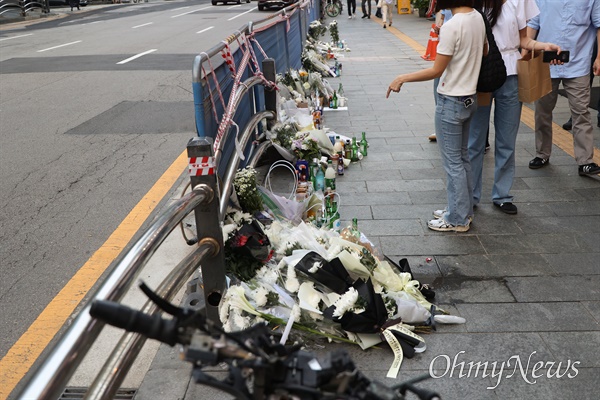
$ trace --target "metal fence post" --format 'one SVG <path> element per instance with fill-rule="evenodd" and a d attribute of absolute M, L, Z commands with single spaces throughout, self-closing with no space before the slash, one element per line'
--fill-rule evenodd
<path fill-rule="evenodd" d="M 197 55 L 194 60 L 192 71 L 192 83 L 194 106 L 196 129 L 198 136 L 203 137 L 205 136 L 205 122 L 203 98 L 203 93 L 201 69 L 203 60 L 203 55 Z"/>
<path fill-rule="evenodd" d="M 213 241 L 217 250 L 213 256 L 205 259 L 201 264 L 202 279 L 204 286 L 204 295 L 206 307 L 206 317 L 221 327 L 219 318 L 218 307 L 226 288 L 224 255 L 222 231 L 219 210 L 219 198 L 220 194 L 217 184 L 217 167 L 214 163 L 213 144 L 213 139 L 209 137 L 194 137 L 187 143 L 187 151 L 189 159 L 189 171 L 192 189 L 200 184 L 205 184 L 212 188 L 215 198 L 205 204 L 194 208 L 198 241 Z"/>
<path fill-rule="evenodd" d="M 277 90 L 269 88 L 265 86 L 264 90 L 265 108 L 266 110 L 271 111 L 275 113 L 275 118 L 267 120 L 267 126 L 269 130 L 277 121 Z M 275 60 L 272 58 L 267 58 L 262 61 L 263 76 L 268 80 L 272 82 L 276 82 L 276 71 Z"/>

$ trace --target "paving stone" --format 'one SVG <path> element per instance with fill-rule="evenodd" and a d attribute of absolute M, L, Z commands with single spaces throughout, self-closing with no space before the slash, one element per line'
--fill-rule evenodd
<path fill-rule="evenodd" d="M 407 192 L 396 192 L 392 193 L 379 193 L 375 196 L 366 196 L 361 193 L 346 193 L 341 200 L 342 206 L 341 204 L 342 209 L 349 205 L 369 205 L 373 206 L 378 205 L 393 205 L 412 204 L 412 200 Z"/>
<path fill-rule="evenodd" d="M 581 201 L 582 197 L 575 190 L 566 188 L 561 190 L 553 189 L 538 189 L 518 190 L 514 190 L 510 193 L 520 202 L 543 203 L 541 204 L 547 203 L 548 206 L 555 202 L 574 202 Z"/>
<path fill-rule="evenodd" d="M 412 192 L 408 193 L 409 196 L 414 204 L 431 204 L 437 206 L 430 206 L 431 212 L 436 209 L 443 209 L 447 200 L 447 194 L 445 190 L 435 190 L 433 191 L 424 191 Z M 411 179 L 405 175 L 406 171 L 402 171 L 402 175 L 404 179 Z"/>
<path fill-rule="evenodd" d="M 531 189 L 555 189 L 578 188 L 594 188 L 598 187 L 598 183 L 594 180 L 590 179 L 583 179 L 579 176 L 575 177 L 563 176 L 554 176 L 550 177 L 522 178 Z"/>
<path fill-rule="evenodd" d="M 367 191 L 366 183 L 362 181 L 348 181 L 340 180 L 338 183 L 336 180 L 336 190 L 338 194 L 342 195 L 349 193 L 366 193 Z"/>
<path fill-rule="evenodd" d="M 441 277 L 434 280 L 433 285 L 436 289 L 437 301 L 456 304 L 463 303 L 491 303 L 514 302 L 515 298 L 506 286 L 503 279 L 476 279 L 464 277 L 458 277 Z"/>
<path fill-rule="evenodd" d="M 482 254 L 484 250 L 475 236 L 468 236 L 450 233 L 450 236 L 439 236 L 406 237 L 390 236 L 381 238 L 382 251 L 386 254 L 395 254 L 414 255 L 431 254 L 435 255 L 462 254 Z"/>
<path fill-rule="evenodd" d="M 559 361 L 571 360 L 580 362 L 579 366 L 583 368 L 600 368 L 600 331 L 594 331 L 592 332 L 544 332 L 540 334 L 546 345 L 554 356 L 553 359 Z"/>
<path fill-rule="evenodd" d="M 424 179 L 420 180 L 408 180 L 386 181 L 370 181 L 366 183 L 370 193 L 381 192 L 391 192 L 389 191 L 397 192 L 418 191 L 422 190 L 429 191 L 438 189 L 443 183 L 441 179 Z"/>
<path fill-rule="evenodd" d="M 521 277 L 506 278 L 507 284 L 509 288 L 519 302 L 539 302 L 560 301 L 565 302 L 585 300 L 600 300 L 600 275 L 577 275 L 575 276 L 569 275 L 563 276 Z"/>
<path fill-rule="evenodd" d="M 406 161 L 398 162 L 398 163 L 411 165 L 411 168 L 401 168 L 401 175 L 403 179 L 411 180 L 430 179 L 442 179 L 443 181 L 442 185 L 437 189 L 444 192 L 444 198 L 446 198 L 446 185 L 445 180 L 446 176 L 443 169 L 433 166 L 433 163 L 420 161 Z"/>
<path fill-rule="evenodd" d="M 434 142 L 429 142 L 427 138 L 428 135 L 417 135 L 419 136 L 405 137 L 399 137 L 393 136 L 395 137 L 386 138 L 386 143 L 391 146 L 394 145 L 406 145 L 417 144 L 421 145 L 425 143 L 426 145 L 434 147 L 437 151 L 437 147 Z"/>
<path fill-rule="evenodd" d="M 581 302 L 591 315 L 593 319 L 595 319 L 597 323 L 600 323 L 600 302 L 596 301 L 584 301 L 586 302 Z"/>
<path fill-rule="evenodd" d="M 526 202 L 530 200 L 518 198 L 519 195 L 513 192 L 513 195 L 515 195 L 515 205 L 517 205 L 519 218 L 522 217 L 538 217 L 555 216 L 555 214 L 548 204 L 545 204 L 537 202 Z M 482 208 L 481 204 L 477 212 L 478 214 Z"/>
<path fill-rule="evenodd" d="M 592 188 L 576 189 L 574 191 L 580 195 L 582 197 L 588 200 L 595 200 L 599 198 L 600 198 L 600 187 L 596 188 Z"/>
<path fill-rule="evenodd" d="M 135 400 L 155 400 L 159 398 L 170 399 L 183 399 L 186 394 L 192 368 L 191 364 L 182 361 L 179 357 L 179 353 L 175 348 L 165 345 L 161 345 L 158 351 L 135 396 Z"/>
<path fill-rule="evenodd" d="M 422 151 L 392 151 L 392 157 L 394 161 L 420 160 L 428 160 L 432 157 L 430 155 L 426 154 Z"/>
<path fill-rule="evenodd" d="M 404 219 L 400 220 L 389 219 L 385 220 L 381 220 L 361 221 L 360 226 L 361 232 L 368 236 L 408 236 L 420 235 L 424 234 L 422 225 L 416 220 L 408 220 Z"/>
<path fill-rule="evenodd" d="M 526 399 L 536 400 L 553 399 L 570 400 L 593 399 L 598 397 L 598 376 L 600 376 L 600 368 L 577 368 L 577 373 L 569 367 L 570 378 L 568 374 L 559 378 L 555 378 L 556 366 L 549 371 L 551 378 L 547 378 L 548 370 L 539 371 L 536 376 L 542 376 L 537 379 L 533 379 L 529 373 L 529 382 L 525 381 L 520 374 L 515 376 L 514 379 L 509 382 L 505 380 L 496 390 L 500 399 Z M 560 371 L 564 373 L 567 367 L 564 363 Z"/>
<path fill-rule="evenodd" d="M 600 327 L 593 321 L 583 317 L 589 314 L 580 303 L 560 302 L 562 303 L 508 303 L 486 304 L 456 304 L 461 315 L 467 319 L 467 328 L 469 332 L 520 332 L 579 331 L 600 330 Z"/>
<path fill-rule="evenodd" d="M 574 234 L 563 233 L 565 234 L 556 233 L 554 234 L 527 234 L 515 236 L 516 235 L 483 235 L 479 236 L 481 242 L 487 253 L 492 254 L 530 253 L 569 252 L 571 253 L 591 250 L 587 246 L 579 244 Z"/>
<path fill-rule="evenodd" d="M 479 234 L 477 235 L 490 234 L 495 234 L 502 231 L 502 234 L 513 235 L 521 234 L 522 232 L 518 225 L 516 220 L 498 210 L 494 210 L 494 217 L 481 217 L 478 209 L 473 220 L 471 229 L 469 232 Z M 499 215 L 495 212 L 498 212 L 502 215 Z"/>
<path fill-rule="evenodd" d="M 517 276 L 535 276 L 551 274 L 555 274 L 555 269 L 551 267 L 547 260 L 539 254 L 521 254 L 491 255 L 481 254 L 479 255 L 453 256 L 437 256 L 436 259 L 444 276 L 455 276 L 494 277 Z"/>
<path fill-rule="evenodd" d="M 381 170 L 398 169 L 403 173 L 409 169 L 420 170 L 434 168 L 433 162 L 425 161 L 418 161 L 415 160 L 411 161 L 394 161 L 393 163 L 389 162 L 371 162 L 362 166 L 364 170 L 375 170 L 379 171 Z M 421 176 L 419 179 L 427 178 L 427 176 Z M 435 177 L 439 177 L 441 175 L 435 174 Z"/>
<path fill-rule="evenodd" d="M 346 182 L 361 181 L 369 182 L 378 181 L 382 180 L 387 181 L 390 179 L 396 179 L 401 180 L 402 178 L 399 169 L 393 169 L 389 170 L 349 170 L 347 174 L 345 173 L 336 180 L 336 184 L 338 180 Z"/>
<path fill-rule="evenodd" d="M 575 203 L 567 203 L 551 204 L 550 207 L 558 216 L 573 216 L 577 215 L 586 216 L 598 216 L 600 213 L 600 201 L 580 201 Z"/>
<path fill-rule="evenodd" d="M 425 220 L 432 217 L 432 213 L 437 208 L 430 205 L 412 204 L 408 205 L 404 204 L 397 204 L 393 205 L 373 205 L 372 207 L 374 219 L 387 219 L 391 217 L 398 219 L 418 219 Z"/>
<path fill-rule="evenodd" d="M 577 232 L 600 233 L 600 215 L 592 215 L 588 216 L 551 217 L 537 218 L 520 218 L 516 223 L 520 229 L 525 233 L 551 233 L 565 231 Z"/>
<path fill-rule="evenodd" d="M 365 220 L 369 220 L 373 219 L 371 208 L 370 206 L 342 206 L 343 208 L 341 209 L 342 221 L 346 220 L 350 222 L 353 218 L 357 218 L 360 221 Z"/>

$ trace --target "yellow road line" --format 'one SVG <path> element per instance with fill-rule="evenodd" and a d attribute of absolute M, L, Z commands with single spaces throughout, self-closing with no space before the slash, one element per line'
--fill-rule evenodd
<path fill-rule="evenodd" d="M 573 141 L 573 137 L 571 133 L 563 129 L 557 124 L 553 122 L 553 144 L 574 158 Z M 388 27 L 387 29 L 393 34 L 413 49 L 418 53 L 422 54 L 426 51 L 426 47 L 417 42 L 413 39 L 394 27 Z M 534 111 L 528 107 L 524 106 L 522 108 L 521 121 L 533 130 L 535 130 Z M 594 155 L 593 159 L 595 163 L 600 164 L 600 151 L 598 148 L 594 148 Z M 383 25 L 382 20 L 377 18 L 372 20 L 380 25 Z"/>
<path fill-rule="evenodd" d="M 158 204 L 173 186 L 188 164 L 187 151 L 183 151 L 179 156 L 127 216 L 101 247 L 95 252 L 48 305 L 8 352 L 0 361 L 0 399 L 6 399 L 18 383 L 25 375 L 42 352 L 71 315 L 84 297 L 108 267 L 123 250 Z"/>

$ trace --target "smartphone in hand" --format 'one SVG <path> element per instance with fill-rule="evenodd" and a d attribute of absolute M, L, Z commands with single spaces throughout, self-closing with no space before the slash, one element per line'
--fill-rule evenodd
<path fill-rule="evenodd" d="M 570 52 L 567 50 L 565 50 L 560 52 L 560 54 L 557 53 L 557 51 L 544 51 L 543 54 L 543 62 L 549 63 L 550 62 L 554 60 L 560 61 L 560 62 L 564 63 L 568 63 L 570 58 Z"/>

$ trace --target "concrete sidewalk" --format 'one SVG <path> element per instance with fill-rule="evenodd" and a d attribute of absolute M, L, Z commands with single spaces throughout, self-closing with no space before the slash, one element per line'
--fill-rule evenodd
<path fill-rule="evenodd" d="M 517 169 L 513 189 L 518 215 L 505 215 L 491 205 L 491 187 L 493 175 L 493 125 L 490 140 L 492 148 L 486 156 L 484 168 L 484 199 L 477 209 L 471 230 L 467 234 L 441 233 L 428 230 L 426 224 L 435 209 L 443 208 L 446 202 L 445 177 L 437 144 L 428 142 L 427 136 L 434 132 L 432 82 L 404 84 L 401 92 L 385 99 L 388 83 L 398 74 L 430 66 L 414 48 L 426 47 L 431 23 L 414 15 L 393 15 L 393 28 L 383 29 L 379 19 L 361 19 L 358 9 L 358 19 L 348 20 L 345 14 L 338 19 L 340 35 L 352 50 L 342 59 L 344 76 L 329 80 L 335 88 L 341 81 L 349 101 L 349 110 L 325 113 L 324 124 L 339 133 L 350 136 L 365 131 L 370 143 L 369 155 L 338 180 L 343 224 L 357 216 L 359 228 L 394 261 L 407 256 L 417 280 L 434 285 L 437 294 L 435 304 L 467 319 L 466 325 L 438 326 L 437 332 L 425 336 L 427 351 L 404 361 L 397 380 L 386 379 L 385 375 L 393 360 L 392 352 L 386 347 L 364 351 L 352 346 L 329 344 L 321 352 L 343 347 L 350 352 L 358 367 L 371 377 L 391 385 L 430 371 L 440 378 L 426 381 L 422 386 L 436 390 L 446 399 L 598 399 L 600 362 L 600 181 L 578 176 L 575 160 L 559 147 L 553 148 L 552 164 L 540 170 L 530 170 L 527 165 L 534 154 L 533 129 L 525 123 L 521 124 L 517 145 Z M 228 397 L 189 382 L 189 366 L 178 360 L 176 350 L 162 346 L 135 399 L 212 399 Z M 570 117 L 565 99 L 560 98 L 554 121 L 560 125 Z M 469 374 L 469 362 L 488 363 L 487 376 L 475 375 L 476 365 Z M 523 121 L 530 121 L 531 110 L 524 106 Z M 600 129 L 594 128 L 596 148 L 600 142 Z"/>

